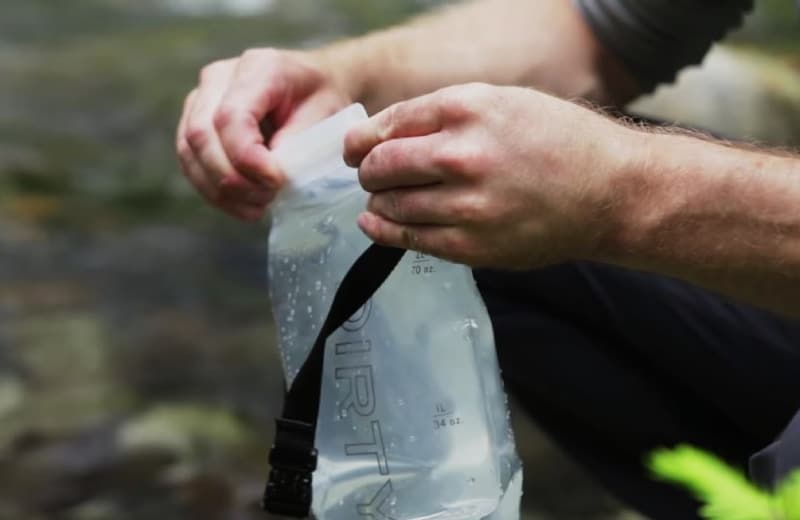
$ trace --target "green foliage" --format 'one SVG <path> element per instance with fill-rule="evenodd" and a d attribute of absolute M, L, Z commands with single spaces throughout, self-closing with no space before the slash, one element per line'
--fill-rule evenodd
<path fill-rule="evenodd" d="M 700 511 L 701 515 L 708 520 L 800 520 L 800 471 L 793 474 L 772 494 L 760 489 L 748 481 L 742 472 L 728 465 L 717 457 L 694 447 L 683 445 L 671 450 L 664 449 L 654 452 L 648 460 L 648 465 L 653 474 L 659 479 L 677 484 L 689 490 L 704 504 Z"/>
<path fill-rule="evenodd" d="M 779 510 L 783 512 L 783 519 L 788 520 L 800 520 L 800 471 L 797 471 L 788 477 L 779 488 L 775 498 Z"/>

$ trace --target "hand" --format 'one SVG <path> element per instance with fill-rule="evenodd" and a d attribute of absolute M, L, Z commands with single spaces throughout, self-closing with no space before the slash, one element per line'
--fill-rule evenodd
<path fill-rule="evenodd" d="M 287 134 L 300 130 L 350 104 L 348 96 L 318 62 L 305 53 L 268 49 L 247 50 L 241 57 L 212 63 L 202 70 L 199 85 L 187 96 L 177 132 L 176 145 L 183 173 L 209 202 L 233 216 L 246 220 L 257 220 L 283 183 L 284 178 L 270 151 Z"/>
<path fill-rule="evenodd" d="M 392 106 L 352 130 L 346 138 L 345 161 L 359 170 L 360 183 L 371 195 L 367 210 L 358 219 L 359 226 L 374 242 L 423 252 L 476 267 L 530 268 L 568 260 L 590 258 L 614 229 L 621 195 L 616 193 L 621 175 L 632 165 L 638 132 L 580 106 L 532 90 L 475 84 L 448 88 L 426 96 Z"/>

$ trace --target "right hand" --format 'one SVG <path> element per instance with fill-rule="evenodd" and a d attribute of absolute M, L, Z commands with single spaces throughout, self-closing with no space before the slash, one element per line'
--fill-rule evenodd
<path fill-rule="evenodd" d="M 288 134 L 301 130 L 334 113 L 351 102 L 345 90 L 337 85 L 332 75 L 307 53 L 269 49 L 253 49 L 245 52 L 240 57 L 215 62 L 203 68 L 198 86 L 187 96 L 177 132 L 176 147 L 184 175 L 211 204 L 240 219 L 253 221 L 259 219 L 285 181 L 283 174 L 270 151 Z"/>

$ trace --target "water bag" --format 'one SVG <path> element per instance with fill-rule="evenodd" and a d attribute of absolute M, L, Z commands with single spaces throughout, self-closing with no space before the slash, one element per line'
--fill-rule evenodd
<path fill-rule="evenodd" d="M 496 357 L 490 320 L 469 268 L 415 252 L 394 250 L 373 245 L 356 225 L 356 217 L 365 208 L 369 195 L 359 186 L 357 172 L 342 161 L 344 135 L 352 125 L 368 116 L 361 105 L 354 105 L 311 128 L 289 139 L 275 153 L 289 180 L 273 205 L 268 258 L 269 286 L 288 391 L 283 417 L 277 421 L 276 441 L 270 458 L 272 473 L 265 495 L 265 509 L 277 514 L 323 520 L 387 519 L 518 520 L 522 477 Z"/>

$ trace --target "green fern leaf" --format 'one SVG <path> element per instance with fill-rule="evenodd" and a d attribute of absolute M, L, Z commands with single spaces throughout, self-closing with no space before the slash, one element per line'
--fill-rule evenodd
<path fill-rule="evenodd" d="M 783 520 L 800 520 L 800 471 L 796 471 L 787 478 L 779 487 L 776 493 L 776 502 L 783 516 L 780 518 Z"/>
<path fill-rule="evenodd" d="M 714 456 L 693 447 L 683 445 L 671 450 L 657 450 L 648 461 L 648 466 L 657 478 L 681 485 L 691 491 L 697 498 L 705 503 L 699 513 L 708 520 L 776 520 L 776 501 L 768 494 L 749 483 L 743 474 Z"/>

